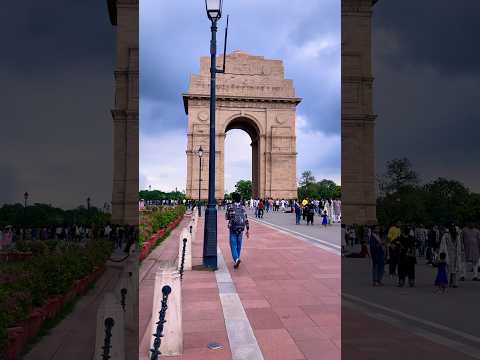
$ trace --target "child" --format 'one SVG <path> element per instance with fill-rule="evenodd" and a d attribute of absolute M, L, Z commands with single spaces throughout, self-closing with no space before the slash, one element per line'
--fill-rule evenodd
<path fill-rule="evenodd" d="M 328 211 L 324 210 L 321 216 L 322 218 L 322 224 L 325 228 L 327 226 L 328 222 L 328 217 L 327 212 Z"/>
<path fill-rule="evenodd" d="M 448 270 L 448 266 L 446 260 L 446 254 L 447 253 L 443 252 L 439 254 L 439 261 L 437 267 L 437 274 L 435 282 L 435 284 L 438 288 L 439 291 L 445 292 L 445 290 L 448 284 L 448 276 L 447 272 Z"/>

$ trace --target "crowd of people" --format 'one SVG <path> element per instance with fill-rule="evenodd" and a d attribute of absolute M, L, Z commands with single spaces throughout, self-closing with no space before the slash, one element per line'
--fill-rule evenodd
<path fill-rule="evenodd" d="M 102 237 L 111 240 L 117 248 L 121 248 L 125 245 L 133 243 L 136 239 L 137 235 L 137 231 L 135 226 L 125 225 L 117 225 L 108 224 L 101 226 L 78 224 L 68 225 L 57 226 L 53 225 L 41 227 L 15 227 L 10 225 L 0 228 L 0 249 L 7 249 L 15 245 L 16 241 L 31 240 L 35 241 L 48 240 L 62 240 L 70 242 L 84 242 L 90 239 Z"/>
<path fill-rule="evenodd" d="M 189 208 L 194 205 L 194 201 L 190 200 L 182 199 L 184 200 L 174 199 L 164 199 L 148 200 L 140 199 L 139 202 L 139 210 L 143 210 L 146 206 L 174 206 L 178 205 L 183 204 L 189 207 Z"/>
<path fill-rule="evenodd" d="M 415 287 L 415 269 L 421 258 L 426 265 L 435 267 L 437 271 L 436 277 L 431 281 L 443 292 L 448 287 L 457 288 L 460 281 L 467 281 L 471 272 L 471 281 L 480 281 L 479 275 L 480 261 L 480 228 L 478 224 L 466 224 L 462 227 L 455 225 L 426 227 L 421 224 L 414 226 L 397 223 L 385 228 L 376 225 L 363 227 L 342 225 L 342 251 L 344 256 L 355 258 L 370 257 L 372 266 L 372 276 L 373 286 L 382 286 L 386 266 L 388 265 L 388 274 L 401 287 L 405 286 L 407 280 L 410 287 Z M 354 252 L 348 250 L 360 244 L 360 251 Z"/>
<path fill-rule="evenodd" d="M 296 224 L 299 225 L 304 221 L 308 225 L 313 225 L 315 216 L 322 217 L 322 224 L 326 226 L 333 223 L 341 223 L 341 200 L 337 199 L 312 199 L 306 198 L 301 201 L 295 200 L 275 199 L 269 198 L 267 199 L 252 199 L 241 202 L 245 207 L 251 209 L 254 213 L 256 218 L 263 218 L 265 213 L 273 212 L 294 213 Z M 233 202 L 230 200 L 224 200 L 221 205 L 222 209 L 227 209 Z"/>

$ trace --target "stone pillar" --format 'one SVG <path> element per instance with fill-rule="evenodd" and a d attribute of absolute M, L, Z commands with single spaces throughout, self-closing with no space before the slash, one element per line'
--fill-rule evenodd
<path fill-rule="evenodd" d="M 263 197 L 259 190 L 259 184 L 260 180 L 259 173 L 259 162 L 260 160 L 258 155 L 259 147 L 259 143 L 258 139 L 254 139 L 251 144 L 252 160 L 252 194 L 253 198 Z"/>
<path fill-rule="evenodd" d="M 113 120 L 113 137 L 114 141 L 113 158 L 112 223 L 138 225 L 138 158 L 139 154 L 138 143 L 139 134 L 138 127 L 138 99 L 139 95 L 138 86 L 138 0 L 108 0 L 110 18 L 112 25 L 117 26 L 117 62 L 115 72 L 115 104 L 111 112 Z"/>
<path fill-rule="evenodd" d="M 376 0 L 342 0 L 342 103 L 341 107 L 342 113 L 341 129 L 342 137 L 342 222 L 349 224 L 363 224 L 376 220 L 375 152 L 374 141 L 375 121 L 376 117 L 373 113 L 372 89 L 373 81 L 371 63 L 371 25 L 372 7 Z"/>

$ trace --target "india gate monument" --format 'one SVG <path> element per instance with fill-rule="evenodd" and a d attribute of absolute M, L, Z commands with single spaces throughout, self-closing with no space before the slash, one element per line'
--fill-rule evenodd
<path fill-rule="evenodd" d="M 296 96 L 293 81 L 284 78 L 284 68 L 281 60 L 272 60 L 248 54 L 242 51 L 236 51 L 226 56 L 225 74 L 217 74 L 216 133 L 216 173 L 215 196 L 217 200 L 224 199 L 224 146 L 226 134 L 230 129 L 242 129 L 251 137 L 252 159 L 252 197 L 266 198 L 293 199 L 297 198 L 296 164 L 296 146 L 295 123 L 296 107 L 302 100 Z M 200 73 L 191 75 L 188 90 L 183 96 L 185 111 L 188 116 L 187 142 L 187 175 L 186 194 L 187 198 L 198 199 L 200 170 L 199 165 L 198 150 L 201 146 L 205 155 L 202 158 L 200 199 L 208 199 L 208 159 L 209 137 L 210 62 L 210 57 L 206 56 L 200 58 Z M 223 54 L 217 58 L 218 68 L 223 67 Z"/>

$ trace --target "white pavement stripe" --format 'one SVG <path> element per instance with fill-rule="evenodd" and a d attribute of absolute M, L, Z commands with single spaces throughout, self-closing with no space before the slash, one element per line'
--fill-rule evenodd
<path fill-rule="evenodd" d="M 313 243 L 316 246 L 336 255 L 341 255 L 341 246 L 327 242 L 323 240 L 288 229 L 278 225 L 269 223 L 264 221 L 252 218 L 249 218 L 249 220 L 259 223 L 276 230 L 282 233 L 286 233 L 292 236 L 300 239 L 304 241 L 308 239 L 311 244 Z"/>
<path fill-rule="evenodd" d="M 250 323 L 238 295 L 234 284 L 227 267 L 220 248 L 217 248 L 217 255 L 218 269 L 215 273 L 217 283 L 224 316 L 227 333 L 232 354 L 232 360 L 262 360 L 264 359 Z"/>
<path fill-rule="evenodd" d="M 453 334 L 461 338 L 480 344 L 480 338 L 476 336 L 440 324 L 411 315 L 405 313 L 397 310 L 391 309 L 387 307 L 365 300 L 355 296 L 342 292 L 342 297 L 360 303 L 382 310 L 411 321 L 419 323 L 426 326 Z"/>
<path fill-rule="evenodd" d="M 349 301 L 343 301 L 342 304 L 355 310 L 365 312 L 367 315 L 408 331 L 416 335 L 424 338 L 441 345 L 448 347 L 457 352 L 460 352 L 476 359 L 480 359 L 480 349 L 448 338 L 430 331 L 410 325 L 401 320 L 393 318 L 387 315 L 369 311 Z"/>

